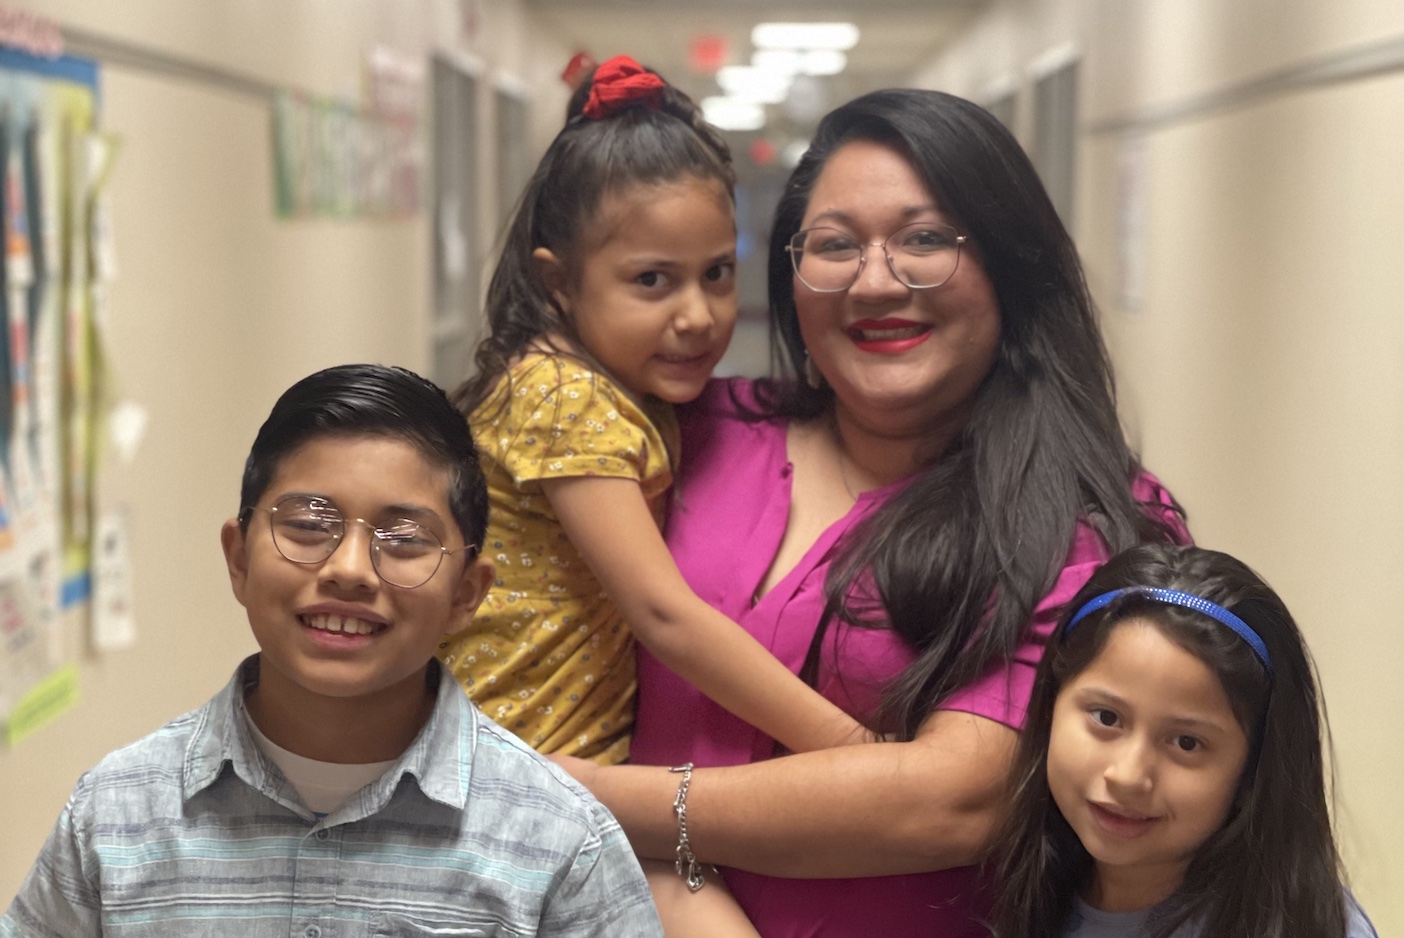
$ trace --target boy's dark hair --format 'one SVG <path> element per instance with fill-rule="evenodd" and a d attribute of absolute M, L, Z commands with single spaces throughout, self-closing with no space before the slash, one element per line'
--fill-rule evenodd
<path fill-rule="evenodd" d="M 790 178 L 776 209 L 768 260 L 773 358 L 786 380 L 760 386 L 765 413 L 800 420 L 817 418 L 834 407 L 833 390 L 798 381 L 806 354 L 799 323 L 788 242 L 803 224 L 812 191 L 830 157 L 851 141 L 887 144 L 902 154 L 978 257 L 998 300 L 1001 336 L 998 355 L 976 396 L 967 426 L 941 453 L 932 453 L 910 483 L 849 535 L 827 578 L 828 610 L 813 638 L 802 676 L 814 680 L 826 630 L 834 620 L 892 628 L 918 655 L 888 690 L 882 725 L 900 739 L 911 739 L 940 701 L 1016 653 L 1034 610 L 1056 581 L 1081 520 L 1092 524 L 1113 552 L 1144 542 L 1174 540 L 1169 525 L 1134 501 L 1130 485 L 1141 468 L 1118 422 L 1111 369 L 1075 247 L 1018 141 L 989 112 L 969 101 L 933 90 L 891 89 L 863 95 L 828 114 Z M 870 594 L 873 585 L 883 604 L 878 611 L 852 597 Z"/>
<path fill-rule="evenodd" d="M 307 442 L 320 437 L 369 435 L 398 439 L 411 444 L 433 465 L 449 472 L 449 507 L 466 543 L 481 547 L 486 528 L 488 507 L 485 481 L 466 422 L 437 385 L 403 368 L 371 364 L 351 364 L 324 369 L 299 381 L 282 394 L 258 432 L 245 464 L 240 497 L 241 529 L 247 529 L 248 510 L 253 508 L 271 483 L 282 461 Z"/>
<path fill-rule="evenodd" d="M 1077 895 L 1091 876 L 1093 860 L 1061 813 L 1049 790 L 1046 768 L 1054 706 L 1061 689 L 1097 657 L 1115 626 L 1131 618 L 1152 623 L 1164 636 L 1204 662 L 1218 677 L 1249 743 L 1249 757 L 1226 823 L 1194 853 L 1180 888 L 1150 925 L 1151 938 L 1165 938 L 1186 921 L 1197 921 L 1195 933 L 1210 938 L 1293 938 L 1345 938 L 1346 918 L 1341 868 L 1331 829 L 1322 742 L 1327 725 L 1310 655 L 1295 623 L 1279 597 L 1254 571 L 1227 554 L 1199 548 L 1150 545 L 1127 550 L 1104 565 L 1070 603 L 1039 667 L 1011 778 L 1007 818 L 989 868 L 998 890 L 994 933 L 1001 938 L 1053 938 L 1063 935 Z M 1178 590 L 1209 600 L 1237 615 L 1262 639 L 1273 668 L 1270 673 L 1235 632 L 1207 615 L 1131 593 L 1086 616 L 1064 637 L 1067 618 L 1096 596 L 1137 585 Z"/>
<path fill-rule="evenodd" d="M 510 364 L 534 339 L 554 332 L 574 341 L 574 328 L 543 281 L 532 252 L 545 247 L 569 266 L 577 260 L 586 232 L 603 200 L 637 186 L 663 185 L 690 178 L 717 182 L 733 200 L 735 179 L 729 147 L 687 95 L 666 84 L 657 106 L 636 105 L 597 120 L 583 114 L 595 77 L 594 73 L 572 93 L 565 125 L 547 149 L 518 204 L 488 288 L 485 311 L 490 331 L 475 351 L 476 374 L 453 393 L 453 402 L 469 415 L 489 397 Z"/>

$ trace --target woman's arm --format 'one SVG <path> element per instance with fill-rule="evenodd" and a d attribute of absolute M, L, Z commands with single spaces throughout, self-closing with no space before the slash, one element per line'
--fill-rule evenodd
<path fill-rule="evenodd" d="M 803 682 L 738 625 L 693 594 L 673 562 L 637 482 L 625 478 L 571 477 L 542 480 L 542 488 L 571 542 L 587 563 L 637 638 L 657 658 L 721 706 L 795 752 L 859 743 L 869 738 L 862 726 Z M 745 545 L 718 544 L 717 550 L 745 549 Z"/>
<path fill-rule="evenodd" d="M 1018 733 L 1004 724 L 961 711 L 937 711 L 926 720 L 916 739 L 907 743 L 885 742 L 794 755 L 741 766 L 694 770 L 686 812 L 690 843 L 699 860 L 770 875 L 803 878 L 852 877 L 924 872 L 971 864 L 980 860 L 997 824 L 1003 792 Z M 662 767 L 632 766 L 602 767 L 576 760 L 559 760 L 614 813 L 641 857 L 672 858 L 679 837 L 672 805 L 679 778 Z"/>
<path fill-rule="evenodd" d="M 1002 797 L 1018 734 L 1003 723 L 960 711 L 939 711 L 931 714 L 911 743 L 874 743 L 792 755 L 735 767 L 694 769 L 688 795 L 688 837 L 698 860 L 776 876 L 810 879 L 929 872 L 979 862 L 1000 818 Z M 673 804 L 679 776 L 653 765 L 602 765 L 556 759 L 614 813 L 640 857 L 671 858 L 679 840 Z"/>

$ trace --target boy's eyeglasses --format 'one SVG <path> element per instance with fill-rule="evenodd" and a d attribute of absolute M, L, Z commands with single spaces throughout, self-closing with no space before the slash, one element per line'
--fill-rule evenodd
<path fill-rule="evenodd" d="M 968 240 L 951 226 L 927 223 L 914 223 L 898 229 L 881 242 L 863 243 L 842 230 L 828 227 L 814 227 L 797 232 L 786 247 L 796 275 L 810 290 L 820 293 L 846 292 L 858 279 L 866 261 L 868 247 L 881 247 L 890 270 L 896 279 L 910 289 L 931 289 L 942 285 L 952 277 L 958 266 L 961 246 Z"/>
<path fill-rule="evenodd" d="M 336 551 L 344 537 L 348 523 L 365 524 L 370 530 L 369 552 L 372 566 L 382 581 L 399 588 L 412 589 L 424 585 L 435 575 L 445 556 L 462 551 L 476 551 L 474 544 L 452 549 L 445 548 L 433 531 L 418 523 L 405 519 L 394 520 L 381 527 L 361 519 L 348 519 L 331 503 L 323 499 L 294 495 L 281 499 L 271 507 L 245 510 L 246 516 L 259 509 L 269 512 L 273 543 L 281 556 L 293 563 L 308 565 L 323 563 Z"/>

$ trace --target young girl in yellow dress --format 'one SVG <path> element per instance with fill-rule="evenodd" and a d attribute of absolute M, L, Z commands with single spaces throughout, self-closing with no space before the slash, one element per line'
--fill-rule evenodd
<path fill-rule="evenodd" d="M 633 61 L 622 57 L 604 63 L 573 96 L 566 125 L 548 149 L 525 192 L 488 291 L 487 312 L 491 332 L 476 352 L 477 375 L 456 391 L 456 402 L 468 416 L 490 487 L 490 522 L 483 553 L 496 563 L 496 580 L 472 627 L 445 644 L 440 656 L 482 710 L 542 753 L 575 756 L 613 765 L 628 756 L 636 684 L 633 639 L 726 708 L 796 752 L 860 740 L 864 731 L 855 721 L 803 683 L 743 630 L 691 592 L 673 563 L 660 532 L 678 441 L 670 405 L 695 399 L 727 347 L 736 317 L 733 176 L 728 148 L 688 98 Z"/>

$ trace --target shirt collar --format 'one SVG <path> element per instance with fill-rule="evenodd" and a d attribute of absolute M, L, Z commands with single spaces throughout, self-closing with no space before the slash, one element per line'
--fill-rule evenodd
<path fill-rule="evenodd" d="M 394 766 L 375 786 L 377 801 L 388 799 L 405 775 L 413 776 L 422 792 L 428 797 L 447 806 L 461 810 L 466 806 L 479 715 L 452 675 L 447 674 L 437 660 L 431 660 L 426 681 L 438 691 L 435 706 L 422 730 Z"/>
<path fill-rule="evenodd" d="M 478 715 L 454 679 L 446 675 L 436 659 L 431 662 L 426 681 L 437 693 L 434 707 L 423 729 L 387 773 L 366 791 L 366 814 L 373 813 L 388 802 L 404 777 L 411 776 L 425 796 L 460 811 L 466 806 Z M 245 693 L 259 682 L 259 655 L 246 657 L 224 688 L 199 712 L 183 766 L 183 799 L 187 801 L 218 781 L 228 765 L 245 784 L 280 802 L 296 806 L 292 788 L 274 764 L 261 752 L 248 730 Z"/>

